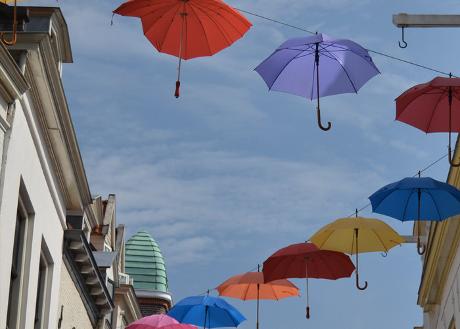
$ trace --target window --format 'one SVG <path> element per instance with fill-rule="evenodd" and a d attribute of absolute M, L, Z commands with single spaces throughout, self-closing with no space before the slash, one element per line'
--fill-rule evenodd
<path fill-rule="evenodd" d="M 53 263 L 51 257 L 44 240 L 42 240 L 42 246 L 40 256 L 37 291 L 36 298 L 35 318 L 34 321 L 34 329 L 43 329 L 48 328 L 49 300 L 51 287 L 53 268 Z"/>
<path fill-rule="evenodd" d="M 11 272 L 10 286 L 9 291 L 9 297 L 7 317 L 7 323 L 9 328 L 16 328 L 18 321 L 18 308 L 20 297 L 20 285 L 22 270 L 23 249 L 24 249 L 22 236 L 24 235 L 25 227 L 25 219 L 18 210 L 16 218 L 16 223 L 14 236 L 13 249 Z"/>
<path fill-rule="evenodd" d="M 29 274 L 31 241 L 33 224 L 31 207 L 26 207 L 30 202 L 25 203 L 24 198 L 19 198 L 13 242 L 13 246 L 11 270 L 9 293 L 7 316 L 7 328 L 14 329 L 23 326 L 25 318 L 25 307 L 27 296 L 27 290 Z M 20 189 L 23 189 L 22 184 Z"/>

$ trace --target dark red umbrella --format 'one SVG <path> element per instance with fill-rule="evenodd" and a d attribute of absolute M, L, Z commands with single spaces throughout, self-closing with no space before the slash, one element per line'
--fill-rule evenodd
<path fill-rule="evenodd" d="M 307 319 L 310 318 L 310 312 L 308 292 L 308 279 L 310 278 L 334 280 L 351 276 L 355 268 L 350 258 L 346 254 L 339 252 L 318 249 L 314 244 L 305 242 L 291 245 L 281 249 L 276 252 L 263 262 L 263 270 L 265 282 L 269 282 L 275 280 L 293 278 L 306 278 L 306 292 L 307 304 L 306 313 Z"/>
<path fill-rule="evenodd" d="M 455 78 L 437 77 L 429 82 L 417 85 L 407 90 L 396 99 L 396 120 L 409 124 L 427 133 L 444 132 L 449 132 L 449 161 L 452 166 L 460 167 L 460 163 L 456 164 L 452 161 L 451 138 L 451 132 L 460 132 L 460 78 Z"/>

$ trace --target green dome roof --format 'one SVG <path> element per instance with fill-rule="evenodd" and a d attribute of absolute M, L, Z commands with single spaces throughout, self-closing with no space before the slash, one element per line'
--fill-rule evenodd
<path fill-rule="evenodd" d="M 125 248 L 125 271 L 134 279 L 134 288 L 136 289 L 152 291 L 167 292 L 168 290 L 168 283 L 165 262 L 158 245 L 152 237 L 145 231 L 140 231 L 130 238 L 127 242 Z"/>

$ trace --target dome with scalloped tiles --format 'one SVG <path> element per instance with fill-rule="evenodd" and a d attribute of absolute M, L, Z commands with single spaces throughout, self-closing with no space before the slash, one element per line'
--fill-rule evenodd
<path fill-rule="evenodd" d="M 139 231 L 126 242 L 125 249 L 125 271 L 133 278 L 134 288 L 137 290 L 142 290 L 163 292 L 168 293 L 168 282 L 165 264 L 161 251 L 157 243 L 147 231 Z"/>

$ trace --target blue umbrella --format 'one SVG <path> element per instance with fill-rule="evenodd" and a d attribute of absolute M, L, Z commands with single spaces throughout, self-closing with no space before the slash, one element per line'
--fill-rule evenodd
<path fill-rule="evenodd" d="M 218 297 L 207 296 L 193 296 L 185 298 L 178 302 L 167 314 L 180 322 L 200 326 L 204 328 L 229 327 L 236 327 L 246 319 L 239 311 L 223 299 Z"/>
<path fill-rule="evenodd" d="M 332 127 L 330 121 L 326 127 L 321 123 L 320 106 L 320 97 L 346 93 L 356 93 L 370 79 L 380 73 L 366 49 L 351 40 L 333 38 L 323 34 L 317 34 L 312 36 L 289 39 L 281 45 L 255 69 L 264 80 L 270 90 L 278 91 L 292 94 L 307 98 L 311 100 L 317 99 L 317 120 L 319 127 L 323 130 L 328 130 Z"/>
<path fill-rule="evenodd" d="M 420 172 L 418 177 L 405 178 L 401 180 L 383 187 L 369 197 L 372 205 L 373 212 L 387 215 L 402 221 L 419 221 L 423 220 L 434 221 L 441 221 L 450 217 L 460 214 L 460 191 L 451 185 L 436 180 L 428 177 L 420 178 Z M 417 245 L 419 254 L 423 254 L 425 249 L 420 246 L 420 237 L 418 234 L 417 241 Z"/>

